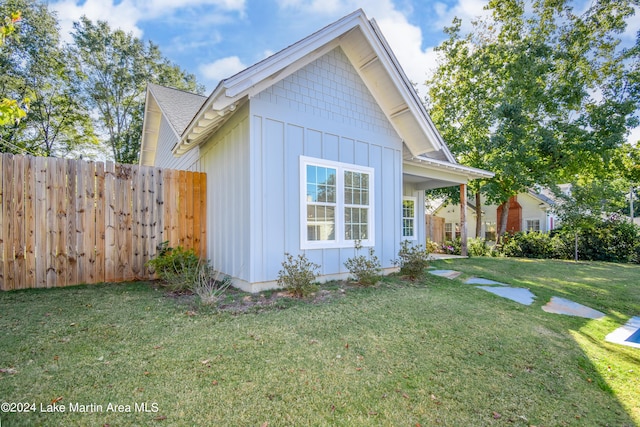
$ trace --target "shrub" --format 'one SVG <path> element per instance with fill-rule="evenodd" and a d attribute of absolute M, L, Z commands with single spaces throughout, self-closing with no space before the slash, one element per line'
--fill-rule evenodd
<path fill-rule="evenodd" d="M 191 288 L 198 278 L 201 261 L 192 249 L 186 250 L 181 247 L 172 248 L 168 246 L 168 242 L 163 242 L 156 258 L 150 260 L 145 264 L 162 279 L 166 282 L 169 288 L 174 291 L 180 291 L 191 290 Z"/>
<path fill-rule="evenodd" d="M 583 260 L 618 262 L 638 262 L 640 251 L 640 228 L 618 217 L 612 217 L 607 219 L 598 219 L 593 223 L 578 229 L 578 259 Z M 559 228 L 548 234 L 536 232 L 523 233 L 521 232 L 505 236 L 500 250 L 503 255 L 511 257 L 574 259 L 575 249 L 576 230 Z"/>
<path fill-rule="evenodd" d="M 429 240 L 427 240 L 427 242 L 426 249 L 428 253 L 435 253 L 439 251 L 440 249 L 440 245 L 436 242 Z"/>
<path fill-rule="evenodd" d="M 459 238 L 455 238 L 457 239 L 445 241 L 442 246 L 442 252 L 446 254 L 460 255 L 461 253 L 461 239 Z"/>
<path fill-rule="evenodd" d="M 554 247 L 551 236 L 547 233 L 533 232 L 518 232 L 503 240 L 502 251 L 505 256 L 512 257 L 543 258 L 551 258 L 555 257 L 554 251 Z"/>
<path fill-rule="evenodd" d="M 202 262 L 198 265 L 198 269 L 195 282 L 193 283 L 192 290 L 200 299 L 203 304 L 208 305 L 215 304 L 229 287 L 230 287 L 232 282 L 229 276 L 223 275 L 214 269 L 206 262 Z"/>
<path fill-rule="evenodd" d="M 485 240 L 481 238 L 469 238 L 468 241 L 468 256 L 486 256 L 489 252 L 489 248 L 487 245 Z"/>
<path fill-rule="evenodd" d="M 375 285 L 380 279 L 382 271 L 380 260 L 375 256 L 375 252 L 372 247 L 368 248 L 369 256 L 358 255 L 359 250 L 362 249 L 361 242 L 356 240 L 355 245 L 356 256 L 348 259 L 344 264 L 353 277 L 353 279 L 362 285 L 367 286 Z"/>
<path fill-rule="evenodd" d="M 395 263 L 399 262 L 400 266 L 400 273 L 407 276 L 413 280 L 423 275 L 425 267 L 428 267 L 428 258 L 429 254 L 421 244 L 413 245 L 407 240 L 401 242 L 401 248 L 398 253 L 399 259 Z"/>
<path fill-rule="evenodd" d="M 290 291 L 294 297 L 302 298 L 313 292 L 316 288 L 312 284 L 316 276 L 316 272 L 321 266 L 308 260 L 304 254 L 301 254 L 296 257 L 288 253 L 285 253 L 285 261 L 282 262 L 283 269 L 279 271 L 277 281 L 278 285 Z"/>
<path fill-rule="evenodd" d="M 579 259 L 615 262 L 636 262 L 640 245 L 640 227 L 630 223 L 624 218 L 613 216 L 606 219 L 599 219 L 587 227 L 580 228 L 578 232 L 578 249 Z M 554 231 L 554 235 L 563 240 L 568 253 L 564 257 L 573 258 L 575 242 L 575 230 L 566 230 L 561 228 Z"/>

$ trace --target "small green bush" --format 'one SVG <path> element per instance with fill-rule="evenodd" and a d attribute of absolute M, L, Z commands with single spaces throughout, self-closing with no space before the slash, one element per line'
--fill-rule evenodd
<path fill-rule="evenodd" d="M 376 284 L 380 279 L 382 271 L 380 260 L 375 256 L 375 252 L 372 247 L 368 248 L 369 256 L 358 255 L 359 250 L 362 249 L 360 241 L 356 241 L 355 246 L 356 256 L 348 259 L 344 264 L 351 274 L 354 280 L 364 286 L 371 286 Z"/>
<path fill-rule="evenodd" d="M 429 240 L 427 240 L 426 251 L 427 249 L 428 253 L 435 253 L 439 251 L 440 249 L 440 245 L 436 242 Z"/>
<path fill-rule="evenodd" d="M 399 260 L 395 260 L 400 266 L 400 273 L 408 277 L 413 280 L 422 276 L 424 272 L 424 269 L 428 267 L 428 260 L 429 254 L 425 248 L 420 244 L 412 245 L 407 239 L 401 242 L 401 248 L 398 253 Z"/>
<path fill-rule="evenodd" d="M 490 250 L 486 243 L 485 239 L 479 238 L 469 238 L 467 243 L 468 247 L 468 256 L 485 256 L 489 254 Z"/>
<path fill-rule="evenodd" d="M 173 291 L 180 291 L 191 290 L 191 288 L 198 278 L 201 261 L 192 249 L 186 250 L 181 247 L 172 248 L 168 246 L 168 242 L 163 242 L 156 258 L 150 260 L 145 264 L 162 279 L 166 282 L 169 288 Z"/>
<path fill-rule="evenodd" d="M 455 238 L 457 239 L 445 241 L 442 245 L 442 253 L 449 254 L 457 255 L 461 255 L 461 239 L 459 238 Z"/>
<path fill-rule="evenodd" d="M 288 253 L 285 253 L 285 261 L 282 262 L 283 269 L 279 271 L 277 281 L 278 285 L 290 291 L 294 297 L 302 298 L 313 292 L 317 288 L 313 285 L 316 275 L 316 273 L 320 266 L 308 260 L 304 254 L 301 254 L 296 257 Z"/>

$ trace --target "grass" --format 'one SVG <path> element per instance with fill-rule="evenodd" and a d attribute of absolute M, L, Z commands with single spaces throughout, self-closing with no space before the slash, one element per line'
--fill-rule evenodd
<path fill-rule="evenodd" d="M 343 425 L 428 426 L 432 425 L 515 426 L 544 425 L 619 426 L 640 424 L 640 351 L 603 341 L 605 335 L 640 312 L 640 266 L 597 263 L 579 264 L 552 261 L 475 258 L 467 260 L 439 261 L 435 266 L 463 271 L 463 278 L 475 275 L 529 288 L 538 297 L 532 306 L 523 306 L 458 281 L 431 276 L 412 284 L 391 277 L 375 288 L 349 289 L 340 297 L 316 304 L 293 301 L 263 311 L 238 314 L 197 306 L 189 297 L 169 297 L 149 283 L 136 283 L 0 293 L 0 368 L 16 370 L 0 374 L 0 402 L 35 402 L 35 413 L 0 413 L 1 426 L 61 425 Z M 553 295 L 565 297 L 605 312 L 608 317 L 599 321 L 549 314 L 539 308 Z M 60 398 L 56 405 L 66 407 L 66 413 L 42 413 L 39 409 Z M 69 412 L 71 404 L 102 405 L 87 413 Z M 108 403 L 123 405 L 120 409 L 128 412 L 109 411 Z M 139 411 L 145 402 L 149 412 Z"/>

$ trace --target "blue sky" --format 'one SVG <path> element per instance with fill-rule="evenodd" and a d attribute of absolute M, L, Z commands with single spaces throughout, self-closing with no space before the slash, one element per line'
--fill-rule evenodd
<path fill-rule="evenodd" d="M 69 33 L 73 22 L 83 14 L 94 20 L 100 19 L 159 45 L 163 54 L 185 69 L 194 73 L 210 92 L 217 82 L 287 46 L 361 7 L 369 18 L 375 18 L 412 81 L 423 83 L 429 68 L 434 66 L 433 48 L 446 37 L 442 30 L 456 14 L 468 20 L 483 13 L 484 0 L 441 0 L 435 1 L 413 0 L 114 0 L 49 0 L 50 7 L 57 11 L 63 33 Z"/>
<path fill-rule="evenodd" d="M 120 28 L 146 40 L 150 40 L 159 45 L 163 54 L 184 69 L 196 75 L 199 82 L 206 86 L 208 95 L 219 81 L 282 49 L 358 8 L 362 8 L 368 17 L 376 20 L 409 78 L 417 83 L 420 94 L 424 95 L 423 83 L 429 72 L 436 67 L 436 56 L 432 49 L 446 38 L 443 29 L 457 16 L 463 20 L 463 27 L 470 27 L 470 22 L 485 13 L 482 9 L 488 0 L 48 0 L 50 7 L 58 13 L 63 35 L 68 41 L 73 22 L 83 15 L 93 20 L 105 20 L 114 28 Z M 634 38 L 634 31 L 640 28 L 640 12 L 637 12 L 624 37 L 631 43 Z M 576 9 L 584 8 L 589 0 L 576 0 Z M 640 130 L 636 129 L 632 140 L 640 140 Z"/>

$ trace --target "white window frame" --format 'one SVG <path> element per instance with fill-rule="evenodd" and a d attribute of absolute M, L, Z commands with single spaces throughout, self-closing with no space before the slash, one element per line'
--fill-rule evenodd
<path fill-rule="evenodd" d="M 526 232 L 541 232 L 542 230 L 542 221 L 538 218 L 528 218 L 524 220 L 524 228 Z M 538 230 L 530 230 L 529 227 L 529 222 L 534 222 L 537 221 L 538 223 Z"/>
<path fill-rule="evenodd" d="M 402 227 L 401 234 L 403 240 L 417 240 L 417 197 L 409 196 L 403 196 L 402 215 Z M 408 219 L 413 219 L 413 234 L 410 236 L 404 236 L 404 221 Z M 404 201 L 413 201 L 413 217 L 411 218 L 404 216 Z"/>
<path fill-rule="evenodd" d="M 300 180 L 299 184 L 300 192 L 300 249 L 314 249 L 337 248 L 354 247 L 355 240 L 346 240 L 345 235 L 345 207 L 356 207 L 352 205 L 347 205 L 345 201 L 344 186 L 344 174 L 346 171 L 369 174 L 369 192 L 368 205 L 357 205 L 367 209 L 368 239 L 360 241 L 363 247 L 375 246 L 375 206 L 374 169 L 369 167 L 304 156 L 300 156 Z M 336 169 L 336 186 L 335 221 L 334 240 L 309 241 L 307 237 L 307 169 L 308 165 Z"/>

